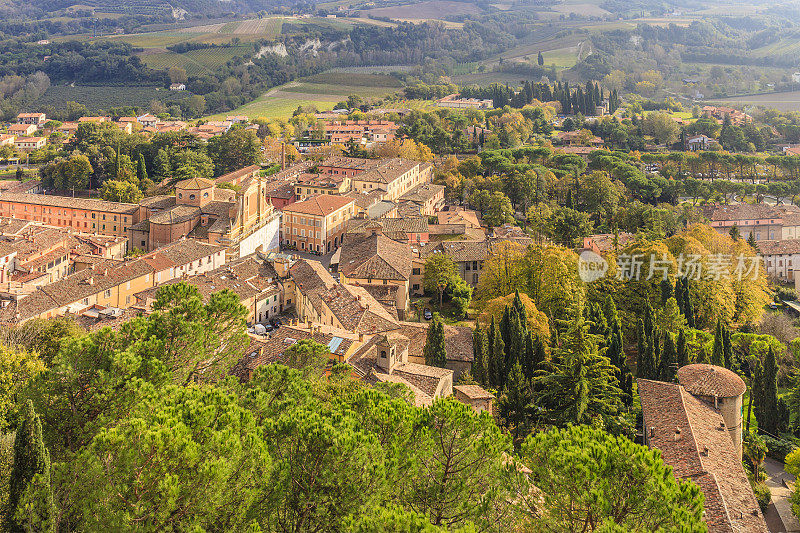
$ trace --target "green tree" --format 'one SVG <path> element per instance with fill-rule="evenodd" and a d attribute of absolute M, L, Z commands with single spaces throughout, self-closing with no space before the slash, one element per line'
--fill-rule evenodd
<path fill-rule="evenodd" d="M 332 528 L 338 529 L 338 525 L 347 516 L 359 514 L 375 505 L 385 492 L 387 485 L 384 453 L 376 436 L 360 428 L 359 415 L 349 410 L 331 412 L 326 408 L 305 408 L 291 409 L 268 423 L 265 438 L 270 444 L 269 451 L 274 463 L 272 474 L 266 481 L 269 490 L 264 492 L 264 500 L 258 511 L 259 519 L 268 531 L 325 531 Z"/>
<path fill-rule="evenodd" d="M 214 163 L 214 171 L 217 176 L 251 165 L 259 163 L 261 159 L 260 143 L 255 133 L 251 130 L 247 130 L 242 127 L 238 126 L 231 128 L 228 132 L 210 139 L 208 143 L 208 155 Z"/>
<path fill-rule="evenodd" d="M 568 207 L 558 207 L 553 210 L 546 224 L 548 234 L 557 242 L 567 247 L 572 247 L 582 238 L 588 236 L 593 230 L 593 225 L 590 215 Z"/>
<path fill-rule="evenodd" d="M 517 443 L 528 434 L 534 414 L 534 395 L 530 383 L 524 376 L 519 362 L 517 361 L 512 366 L 503 392 L 498 401 L 498 413 L 504 426 L 512 431 L 513 441 Z"/>
<path fill-rule="evenodd" d="M 136 185 L 129 181 L 111 180 L 104 182 L 100 190 L 100 196 L 105 200 L 114 202 L 137 203 L 143 198 L 143 194 L 140 189 Z"/>
<path fill-rule="evenodd" d="M 756 415 L 759 424 L 759 428 L 774 435 L 779 434 L 780 419 L 779 415 L 777 382 L 778 366 L 775 354 L 771 345 L 763 364 L 762 378 L 760 382 L 762 389 L 759 395 L 762 404 Z"/>
<path fill-rule="evenodd" d="M 302 339 L 285 350 L 280 363 L 299 370 L 307 377 L 313 376 L 317 377 L 321 376 L 329 360 L 330 351 L 327 346 L 316 342 L 311 339 Z"/>
<path fill-rule="evenodd" d="M 539 66 L 543 66 L 544 64 L 544 59 L 541 51 L 539 51 L 538 54 L 537 59 L 537 63 Z"/>
<path fill-rule="evenodd" d="M 512 223 L 514 220 L 514 210 L 510 200 L 505 194 L 499 191 L 495 191 L 489 195 L 487 208 L 484 217 L 484 221 L 491 227 L 497 227 L 507 223 Z"/>
<path fill-rule="evenodd" d="M 499 514 L 511 497 L 504 481 L 510 447 L 509 439 L 502 434 L 489 413 L 474 414 L 470 407 L 450 397 L 435 400 L 432 407 L 423 411 L 421 421 L 424 430 L 415 443 L 420 453 L 420 461 L 416 470 L 407 480 L 407 496 L 401 497 L 407 507 L 416 512 L 426 515 L 433 525 L 452 527 L 473 521 L 479 529 L 491 527 L 502 530 L 511 528 L 510 516 Z"/>
<path fill-rule="evenodd" d="M 720 320 L 717 320 L 711 359 L 711 364 L 724 367 L 725 363 L 723 349 L 723 341 L 722 324 Z"/>
<path fill-rule="evenodd" d="M 183 282 L 160 287 L 156 293 L 152 314 L 147 317 L 139 317 L 125 324 L 122 329 L 123 338 L 128 342 L 146 338 L 146 344 L 138 343 L 134 346 L 147 350 L 150 357 L 156 357 L 169 372 L 174 382 L 187 384 L 193 381 L 213 381 L 224 377 L 237 361 L 248 342 L 245 328 L 248 311 L 241 303 L 239 296 L 229 290 L 212 293 L 206 304 L 196 287 Z"/>
<path fill-rule="evenodd" d="M 471 367 L 471 374 L 477 383 L 485 386 L 487 383 L 486 346 L 485 336 L 480 327 L 480 323 L 476 321 L 476 325 L 473 334 L 473 361 Z"/>
<path fill-rule="evenodd" d="M 437 312 L 429 325 L 427 332 L 426 342 L 423 351 L 425 361 L 425 365 L 445 368 L 447 361 L 446 346 L 445 342 L 444 325 Z"/>
<path fill-rule="evenodd" d="M 677 352 L 675 342 L 672 333 L 665 331 L 664 336 L 664 346 L 659 375 L 660 374 L 659 380 L 667 382 L 671 382 L 675 381 L 677 366 Z"/>
<path fill-rule="evenodd" d="M 14 533 L 28 530 L 32 522 L 37 523 L 37 531 L 53 531 L 53 493 L 50 484 L 50 456 L 43 439 L 41 421 L 34 409 L 33 403 L 29 400 L 25 404 L 21 422 L 16 432 L 13 451 L 13 463 L 9 484 L 9 496 L 6 513 L 6 523 L 10 531 Z M 38 502 L 24 501 L 27 491 L 29 496 L 38 483 L 43 493 Z"/>
<path fill-rule="evenodd" d="M 586 426 L 571 426 L 567 428 L 538 432 L 528 438 L 522 448 L 522 459 L 531 470 L 530 481 L 538 489 L 531 492 L 529 505 L 537 510 L 526 530 L 570 533 L 577 531 L 632 531 L 636 532 L 671 531 L 706 531 L 703 519 L 703 495 L 698 486 L 690 481 L 676 481 L 669 466 L 664 464 L 659 451 L 635 443 L 624 437 L 612 435 L 603 430 Z M 601 528 L 604 524 L 618 526 L 618 529 Z"/>
<path fill-rule="evenodd" d="M 9 419 L 14 409 L 14 404 L 20 391 L 34 378 L 45 370 L 45 366 L 36 352 L 32 352 L 24 349 L 11 347 L 0 343 L 0 433 L 8 428 L 10 420 Z"/>
<path fill-rule="evenodd" d="M 60 464 L 57 489 L 67 495 L 63 511 L 76 530 L 93 531 L 130 530 L 149 531 L 206 530 L 218 528 L 228 531 L 238 530 L 248 523 L 268 490 L 272 464 L 262 432 L 251 413 L 239 406 L 236 398 L 214 388 L 168 386 L 152 393 L 137 405 L 129 417 L 116 426 L 104 429 L 69 463 Z"/>
<path fill-rule="evenodd" d="M 583 318 L 579 317 L 572 322 L 568 332 L 563 340 L 563 348 L 557 351 L 557 356 L 552 364 L 552 372 L 543 374 L 534 378 L 534 385 L 538 393 L 536 404 L 543 409 L 543 418 L 556 425 L 579 424 L 591 423 L 595 417 L 605 418 L 615 415 L 618 411 L 621 403 L 620 398 L 622 393 L 618 385 L 616 374 L 617 369 L 611 365 L 609 359 L 598 354 L 597 346 L 587 333 Z"/>
<path fill-rule="evenodd" d="M 442 308 L 442 301 L 444 293 L 447 288 L 458 275 L 454 262 L 448 255 L 440 253 L 434 253 L 426 260 L 423 278 L 423 285 L 426 291 L 435 292 L 438 298 L 438 306 L 441 311 Z"/>
<path fill-rule="evenodd" d="M 147 172 L 146 164 L 144 154 L 140 153 L 138 158 L 137 165 L 137 171 L 136 175 L 138 183 L 141 186 L 145 181 L 149 179 Z"/>
<path fill-rule="evenodd" d="M 678 338 L 676 350 L 678 368 L 685 366 L 690 364 L 690 360 L 686 340 L 685 332 L 682 328 L 679 333 Z"/>
<path fill-rule="evenodd" d="M 737 225 L 735 223 L 731 228 L 729 232 L 729 234 L 734 241 L 738 241 L 741 237 L 741 235 Z"/>

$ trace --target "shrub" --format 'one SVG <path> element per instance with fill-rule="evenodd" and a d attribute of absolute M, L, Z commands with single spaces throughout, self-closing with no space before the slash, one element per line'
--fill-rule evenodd
<path fill-rule="evenodd" d="M 777 439 L 767 435 L 762 435 L 763 438 L 768 448 L 767 455 L 772 458 L 783 462 L 787 454 L 796 448 L 793 442 L 782 439 Z"/>
<path fill-rule="evenodd" d="M 764 482 L 760 482 L 753 485 L 753 491 L 756 498 L 760 507 L 762 512 L 765 512 L 767 508 L 771 502 L 771 492 Z"/>

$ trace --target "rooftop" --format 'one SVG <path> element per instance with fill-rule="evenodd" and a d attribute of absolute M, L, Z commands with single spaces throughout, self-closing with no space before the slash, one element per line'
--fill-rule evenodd
<path fill-rule="evenodd" d="M 366 236 L 353 236 L 346 239 L 341 249 L 339 271 L 349 278 L 364 279 L 375 279 L 405 281 L 409 279 L 411 274 L 411 250 L 409 246 L 393 240 L 381 234 L 375 234 Z"/>
<path fill-rule="evenodd" d="M 4 201 L 65 208 L 72 208 L 115 213 L 132 214 L 137 211 L 139 206 L 135 204 L 116 202 L 112 202 L 96 199 L 75 198 L 49 195 L 22 193 L 4 192 L 0 194 L 0 201 Z"/>
<path fill-rule="evenodd" d="M 705 396 L 715 396 L 724 398 L 740 396 L 746 391 L 745 382 L 735 373 L 725 368 L 707 364 L 691 364 L 679 368 L 677 374 L 679 383 L 689 392 L 694 395 Z"/>
<path fill-rule="evenodd" d="M 768 531 L 767 527 L 740 460 L 720 412 L 692 395 L 679 384 L 637 379 L 642 404 L 645 434 L 649 445 L 660 450 L 665 463 L 672 466 L 676 479 L 690 479 L 699 485 L 705 496 L 705 511 L 704 518 L 710 533 L 762 533 Z"/>
<path fill-rule="evenodd" d="M 302 201 L 285 206 L 282 210 L 286 212 L 324 216 L 328 215 L 354 202 L 352 198 L 336 195 L 317 195 Z"/>

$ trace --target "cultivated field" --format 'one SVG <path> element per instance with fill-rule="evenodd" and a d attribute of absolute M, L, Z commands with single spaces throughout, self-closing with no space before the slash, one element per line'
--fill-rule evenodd
<path fill-rule="evenodd" d="M 112 107 L 129 106 L 147 107 L 152 100 L 159 100 L 167 102 L 187 97 L 186 92 L 172 92 L 162 88 L 146 87 L 73 86 L 52 85 L 37 101 L 37 105 L 51 105 L 61 107 L 68 101 L 73 101 L 86 105 L 89 110 L 93 112 L 101 109 L 106 110 Z"/>
<path fill-rule="evenodd" d="M 794 91 L 792 92 L 763 94 L 757 95 L 735 97 L 720 99 L 720 102 L 735 104 L 741 106 L 762 106 L 768 108 L 774 108 L 783 111 L 796 111 L 800 112 L 800 91 Z"/>
<path fill-rule="evenodd" d="M 429 0 L 431 1 L 421 2 L 416 4 L 381 8 L 371 9 L 364 12 L 370 15 L 395 19 L 412 20 L 428 19 L 433 20 L 442 19 L 443 16 L 448 15 L 452 16 L 478 14 L 483 11 L 476 5 L 464 2 L 460 2 L 448 0 Z"/>

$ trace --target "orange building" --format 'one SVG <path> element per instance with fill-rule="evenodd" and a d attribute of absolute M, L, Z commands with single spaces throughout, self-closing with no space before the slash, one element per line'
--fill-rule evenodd
<path fill-rule="evenodd" d="M 282 233 L 284 243 L 301 251 L 314 251 L 324 253 L 328 253 L 337 249 L 341 243 L 346 227 L 346 222 L 352 218 L 355 212 L 355 201 L 351 198 L 335 195 L 319 195 L 300 202 L 293 203 L 283 208 Z"/>
<path fill-rule="evenodd" d="M 79 232 L 116 236 L 127 237 L 129 227 L 139 221 L 139 205 L 91 199 L 65 197 L 35 194 L 6 192 L 0 195 L 0 216 L 39 222 L 53 226 L 71 228 Z"/>

